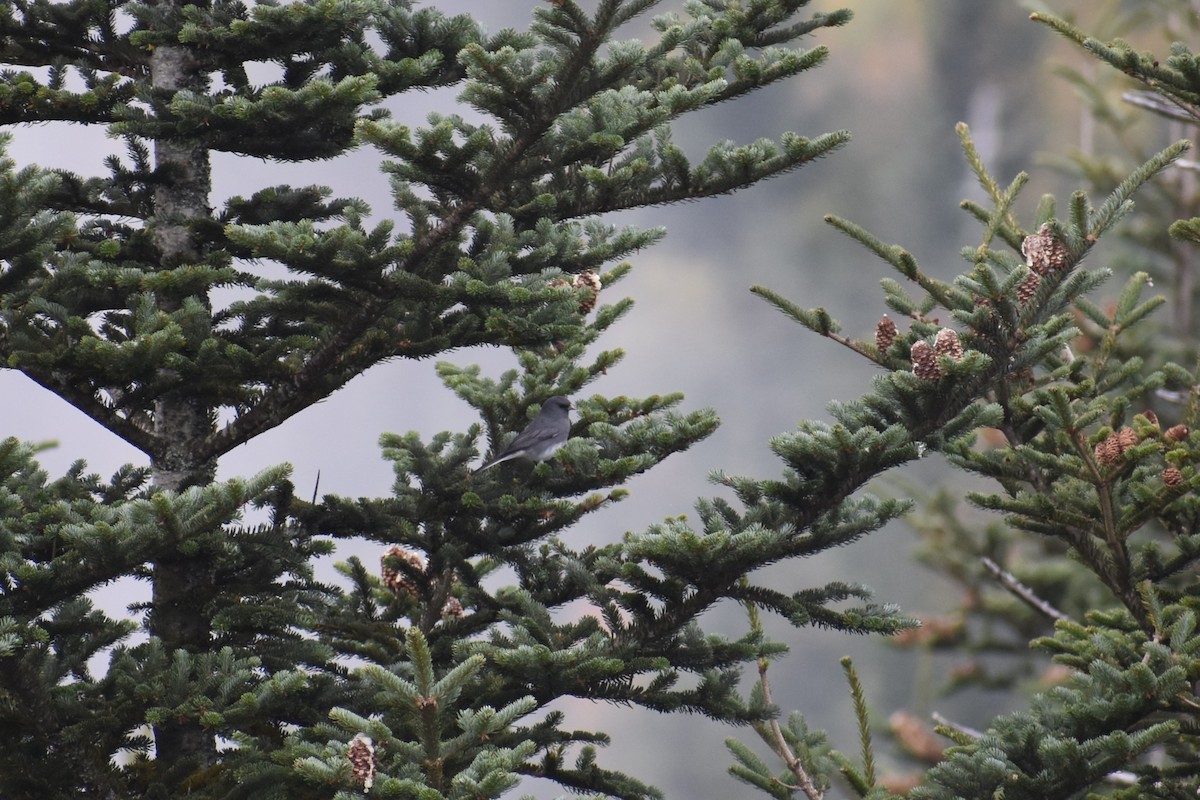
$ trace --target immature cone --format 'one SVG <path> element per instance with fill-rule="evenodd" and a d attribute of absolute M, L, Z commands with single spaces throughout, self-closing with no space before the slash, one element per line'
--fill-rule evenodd
<path fill-rule="evenodd" d="M 1104 466 L 1114 466 L 1120 462 L 1123 454 L 1123 449 L 1116 434 L 1111 434 L 1095 446 L 1094 451 L 1094 456 L 1097 462 Z"/>
<path fill-rule="evenodd" d="M 1064 269 L 1069 265 L 1070 255 L 1064 243 L 1059 240 L 1048 223 L 1043 223 L 1035 234 L 1027 235 L 1022 244 L 1022 253 L 1026 258 L 1027 265 L 1036 272 L 1042 275 L 1046 275 Z"/>
<path fill-rule="evenodd" d="M 894 322 L 885 314 L 881 318 L 877 324 L 875 332 L 875 341 L 877 349 L 881 354 L 886 352 L 890 348 L 896 337 L 898 332 L 897 327 Z"/>
<path fill-rule="evenodd" d="M 576 275 L 573 281 L 573 287 L 580 290 L 579 313 L 585 315 L 593 310 L 597 303 L 602 286 L 601 280 L 595 271 L 589 269 Z"/>
<path fill-rule="evenodd" d="M 1110 434 L 1095 446 L 1094 453 L 1097 462 L 1105 466 L 1112 466 L 1120 462 L 1124 456 L 1126 450 L 1139 442 L 1139 438 L 1136 432 L 1131 428 L 1126 427 Z"/>
<path fill-rule="evenodd" d="M 914 375 L 923 380 L 935 381 L 941 377 L 941 370 L 937 362 L 937 355 L 932 346 L 924 340 L 919 340 L 911 346 L 910 355 Z"/>
<path fill-rule="evenodd" d="M 1137 444 L 1140 440 L 1138 434 L 1131 427 L 1125 427 L 1116 432 L 1119 443 L 1123 451 Z"/>
<path fill-rule="evenodd" d="M 1163 470 L 1162 479 L 1165 485 L 1170 488 L 1178 487 L 1183 481 L 1183 476 L 1180 470 L 1173 465 L 1169 465 Z"/>
<path fill-rule="evenodd" d="M 1031 273 L 1017 286 L 1017 295 L 1018 299 L 1021 304 L 1027 304 L 1035 295 L 1040 284 L 1040 276 L 1036 273 Z"/>
<path fill-rule="evenodd" d="M 419 571 L 425 569 L 425 559 L 418 553 L 411 551 L 399 546 L 393 546 L 387 550 L 381 558 L 381 576 L 385 585 L 396 594 L 417 594 L 417 589 L 407 578 L 401 570 L 388 565 L 389 558 L 410 564 L 413 568 Z"/>
<path fill-rule="evenodd" d="M 949 356 L 953 361 L 961 361 L 963 354 L 963 348 L 957 334 L 954 330 L 947 328 L 941 328 L 935 336 L 934 346 L 934 350 L 937 355 Z"/>
<path fill-rule="evenodd" d="M 1190 430 L 1187 425 L 1179 424 L 1167 429 L 1164 434 L 1164 438 L 1172 442 L 1180 442 L 1188 438 L 1190 434 Z"/>
<path fill-rule="evenodd" d="M 372 787 L 377 774 L 378 764 L 375 747 L 371 738 L 362 733 L 357 733 L 350 742 L 347 749 L 347 757 L 352 766 L 351 776 L 356 783 L 362 787 L 364 794 L 370 791 Z"/>

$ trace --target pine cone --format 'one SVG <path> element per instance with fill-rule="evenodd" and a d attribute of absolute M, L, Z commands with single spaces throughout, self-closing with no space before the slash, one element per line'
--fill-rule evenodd
<path fill-rule="evenodd" d="M 936 381 L 941 377 L 942 373 L 936 359 L 936 354 L 932 346 L 924 340 L 919 340 L 912 345 L 910 352 L 914 375 L 923 380 Z"/>
<path fill-rule="evenodd" d="M 417 588 L 406 577 L 402 570 L 388 565 L 389 558 L 410 564 L 417 572 L 425 569 L 425 559 L 418 553 L 411 551 L 399 546 L 392 546 L 381 558 L 381 576 L 384 583 L 388 588 L 398 595 L 402 594 L 417 595 Z"/>
<path fill-rule="evenodd" d="M 1043 223 L 1035 234 L 1031 234 L 1024 239 L 1021 249 L 1028 266 L 1037 273 L 1044 275 L 1064 269 L 1069 265 L 1070 255 L 1064 243 L 1059 240 L 1048 223 Z"/>
<path fill-rule="evenodd" d="M 1124 427 L 1114 434 L 1117 438 L 1122 450 L 1123 451 L 1137 444 L 1141 439 L 1138 435 L 1131 427 Z"/>
<path fill-rule="evenodd" d="M 1096 445 L 1094 452 L 1094 456 L 1097 462 L 1103 466 L 1114 466 L 1120 462 L 1123 454 L 1123 449 L 1116 434 L 1110 434 L 1110 435 Z"/>
<path fill-rule="evenodd" d="M 1162 471 L 1162 479 L 1165 485 L 1170 488 L 1177 488 L 1183 481 L 1183 476 L 1180 470 L 1175 465 L 1169 465 Z"/>
<path fill-rule="evenodd" d="M 1036 272 L 1032 272 L 1017 286 L 1017 295 L 1018 299 L 1021 304 L 1027 304 L 1035 295 L 1040 285 L 1040 277 Z"/>
<path fill-rule="evenodd" d="M 1164 434 L 1164 438 L 1172 442 L 1181 442 L 1188 438 L 1190 434 L 1190 428 L 1182 424 L 1178 424 L 1168 429 Z"/>
<path fill-rule="evenodd" d="M 369 792 L 372 787 L 377 774 L 378 764 L 375 747 L 371 738 L 362 733 L 358 733 L 353 737 L 348 746 L 346 755 L 352 766 L 351 776 L 356 783 L 362 787 L 364 794 Z"/>
<path fill-rule="evenodd" d="M 885 313 L 877 324 L 875 332 L 875 340 L 876 346 L 881 355 L 890 348 L 896 337 L 898 332 L 897 327 L 894 322 Z"/>
<path fill-rule="evenodd" d="M 575 275 L 572 286 L 579 291 L 579 313 L 585 315 L 593 310 L 597 303 L 602 286 L 600 278 L 595 271 L 590 269 Z"/>
<path fill-rule="evenodd" d="M 935 336 L 934 345 L 934 350 L 937 355 L 944 355 L 949 357 L 955 361 L 961 361 L 963 356 L 963 348 L 957 334 L 954 330 L 947 328 L 941 328 Z"/>
<path fill-rule="evenodd" d="M 460 601 L 457 597 L 451 596 L 444 603 L 441 613 L 442 619 L 451 618 L 461 618 L 464 614 L 464 609 Z"/>
<path fill-rule="evenodd" d="M 1094 452 L 1096 460 L 1104 466 L 1111 466 L 1120 462 L 1124 456 L 1127 449 L 1137 444 L 1141 439 L 1131 427 L 1125 427 L 1110 434 L 1101 442 L 1096 445 Z"/>

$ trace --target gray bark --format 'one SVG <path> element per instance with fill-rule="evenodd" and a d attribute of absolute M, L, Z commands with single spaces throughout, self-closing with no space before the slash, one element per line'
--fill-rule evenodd
<path fill-rule="evenodd" d="M 153 566 L 153 591 L 150 628 L 171 653 L 181 650 L 197 653 L 208 649 L 211 638 L 211 605 L 214 595 L 214 565 L 208 552 L 190 553 L 184 541 L 164 541 L 161 556 Z M 153 234 L 164 269 L 195 261 L 201 258 L 188 229 L 191 219 L 208 216 L 211 179 L 208 152 L 193 142 L 160 139 L 155 142 L 155 167 L 167 180 L 156 189 Z M 178 491 L 213 481 L 216 463 L 198 456 L 200 445 L 214 430 L 214 410 L 189 395 L 186 387 L 165 393 L 155 401 L 151 465 L 155 490 Z M 177 719 L 155 727 L 156 754 L 166 772 L 181 778 L 216 762 L 215 739 L 195 722 Z M 179 47 L 161 46 L 154 51 L 150 61 L 152 86 L 157 90 L 203 89 L 207 80 L 195 70 L 188 50 Z M 162 296 L 156 298 L 160 308 L 168 313 L 179 309 L 184 297 Z M 174 534 L 164 529 L 164 538 Z"/>

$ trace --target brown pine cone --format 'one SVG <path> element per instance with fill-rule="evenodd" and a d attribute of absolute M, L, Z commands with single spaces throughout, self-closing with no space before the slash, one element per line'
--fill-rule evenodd
<path fill-rule="evenodd" d="M 875 340 L 876 346 L 881 355 L 890 348 L 896 337 L 898 332 L 897 327 L 894 322 L 885 313 L 877 324 L 875 334 Z"/>
<path fill-rule="evenodd" d="M 1140 440 L 1139 436 L 1132 428 L 1124 427 L 1114 434 L 1118 437 L 1119 443 L 1123 451 L 1137 444 Z"/>
<path fill-rule="evenodd" d="M 417 570 L 425 570 L 425 559 L 418 553 L 406 549 L 400 546 L 393 546 L 387 550 L 381 558 L 381 576 L 384 583 L 388 588 L 398 595 L 403 593 L 417 595 L 417 588 L 411 583 L 400 569 L 388 565 L 388 560 L 393 559 L 407 563 Z"/>
<path fill-rule="evenodd" d="M 464 609 L 459 599 L 454 596 L 449 596 L 443 606 L 441 613 L 442 618 L 461 618 L 464 614 Z"/>
<path fill-rule="evenodd" d="M 1113 466 L 1120 462 L 1123 454 L 1123 449 L 1116 434 L 1111 434 L 1095 446 L 1094 452 L 1094 456 L 1097 462 L 1103 466 Z"/>
<path fill-rule="evenodd" d="M 1021 304 L 1027 304 L 1035 295 L 1040 285 L 1041 280 L 1037 272 L 1032 272 L 1017 286 L 1017 295 L 1018 299 Z"/>
<path fill-rule="evenodd" d="M 911 346 L 910 357 L 912 362 L 914 375 L 923 380 L 936 381 L 942 376 L 940 367 L 937 362 L 937 356 L 932 346 L 927 341 L 919 340 Z"/>
<path fill-rule="evenodd" d="M 590 269 L 575 275 L 572 286 L 579 291 L 579 313 L 585 315 L 593 310 L 597 304 L 602 286 L 600 277 L 595 271 Z"/>
<path fill-rule="evenodd" d="M 373 785 L 378 770 L 378 760 L 373 742 L 371 738 L 362 733 L 358 733 L 353 737 L 348 746 L 346 755 L 352 766 L 351 776 L 355 782 L 363 788 L 364 793 L 369 792 Z"/>
<path fill-rule="evenodd" d="M 1190 434 L 1190 428 L 1182 424 L 1178 424 L 1167 429 L 1164 434 L 1164 438 L 1172 442 L 1181 442 L 1188 438 Z"/>
<path fill-rule="evenodd" d="M 1037 273 L 1045 275 L 1064 269 L 1069 265 L 1070 255 L 1065 245 L 1054 233 L 1049 223 L 1043 223 L 1035 234 L 1031 234 L 1024 239 L 1021 249 L 1028 266 Z"/>
<path fill-rule="evenodd" d="M 1170 488 L 1177 488 L 1183 481 L 1183 476 L 1180 470 L 1173 465 L 1169 465 L 1162 471 L 1162 479 L 1165 485 Z"/>
<path fill-rule="evenodd" d="M 947 328 L 941 328 L 935 336 L 934 345 L 934 350 L 937 355 L 944 355 L 949 357 L 955 361 L 961 361 L 963 354 L 963 348 L 957 334 L 954 330 Z"/>

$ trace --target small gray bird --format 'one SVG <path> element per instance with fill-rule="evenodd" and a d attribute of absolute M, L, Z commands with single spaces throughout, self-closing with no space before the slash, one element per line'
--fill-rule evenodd
<path fill-rule="evenodd" d="M 517 458 L 523 458 L 541 462 L 546 460 L 567 441 L 570 429 L 569 413 L 571 404 L 567 397 L 555 395 L 547 399 L 536 418 L 520 433 L 512 440 L 504 451 L 478 468 L 475 472 L 480 472 L 502 462 Z"/>

